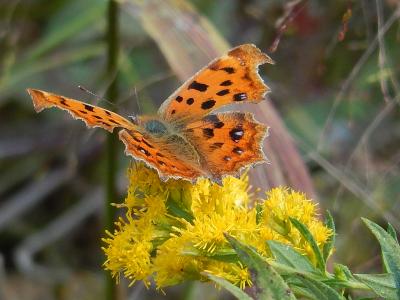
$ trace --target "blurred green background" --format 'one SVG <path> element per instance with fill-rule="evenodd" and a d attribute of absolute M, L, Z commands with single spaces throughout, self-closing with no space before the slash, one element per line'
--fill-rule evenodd
<path fill-rule="evenodd" d="M 87 130 L 82 122 L 72 120 L 65 112 L 50 110 L 37 115 L 25 90 L 29 87 L 42 89 L 109 108 L 126 116 L 138 113 L 154 113 L 163 100 L 179 86 L 183 74 L 216 51 L 230 45 L 254 43 L 275 60 L 275 66 L 261 67 L 261 74 L 272 90 L 268 98 L 279 113 L 308 169 L 321 211 L 330 210 L 336 220 L 338 235 L 334 260 L 349 266 L 356 273 L 380 272 L 378 245 L 360 221 L 361 215 L 385 226 L 388 221 L 400 231 L 400 121 L 399 104 L 400 2 L 395 0 L 325 1 L 198 0 L 138 1 L 120 1 L 117 20 L 119 37 L 118 60 L 115 73 L 108 68 L 110 41 L 107 37 L 109 1 L 103 0 L 80 1 L 76 0 L 0 1 L 0 299 L 105 299 L 105 276 L 101 266 L 104 260 L 101 248 L 105 225 L 105 201 L 107 173 L 107 133 L 99 129 Z M 128 288 L 124 279 L 116 289 L 119 299 L 232 299 L 209 284 L 189 283 L 165 290 L 166 294 L 147 289 L 139 282 Z M 119 143 L 115 146 L 117 189 L 116 203 L 124 198 L 126 180 L 124 175 L 130 159 L 123 155 L 123 146 Z M 81 85 L 101 96 L 106 95 L 112 82 L 116 82 L 117 99 L 100 100 L 80 90 Z M 174 65 L 185 53 L 202 58 L 192 66 Z M 167 40 L 182 31 L 188 34 L 174 44 Z M 278 35 L 280 39 L 275 52 L 268 52 Z M 165 16 L 173 18 L 173 26 L 165 26 Z M 286 21 L 286 28 L 279 31 L 279 25 Z M 262 190 L 271 184 L 259 185 Z"/>

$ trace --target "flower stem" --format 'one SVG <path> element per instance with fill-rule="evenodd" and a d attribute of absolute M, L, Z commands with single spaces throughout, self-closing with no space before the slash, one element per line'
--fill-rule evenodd
<path fill-rule="evenodd" d="M 112 79 L 107 92 L 107 99 L 114 102 L 118 97 L 118 90 L 116 76 L 118 57 L 119 40 L 118 35 L 118 4 L 113 0 L 109 0 L 107 12 L 108 13 L 107 20 L 107 42 L 108 46 L 107 55 L 107 73 Z M 108 135 L 107 139 L 106 158 L 106 185 L 105 218 L 105 228 L 112 233 L 115 214 L 115 208 L 110 204 L 116 201 L 117 194 L 116 185 L 117 162 L 116 151 L 116 135 Z M 105 299 L 110 300 L 116 299 L 116 286 L 109 272 L 106 272 L 106 284 Z"/>

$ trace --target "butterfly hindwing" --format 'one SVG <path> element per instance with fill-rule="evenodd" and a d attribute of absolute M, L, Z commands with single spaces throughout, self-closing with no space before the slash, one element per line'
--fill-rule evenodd
<path fill-rule="evenodd" d="M 203 116 L 220 107 L 228 104 L 250 102 L 256 103 L 262 100 L 264 96 L 269 89 L 258 74 L 258 65 L 266 63 L 273 63 L 272 59 L 262 52 L 255 46 L 251 44 L 245 44 L 232 49 L 225 55 L 213 61 L 187 81 L 164 102 L 160 108 L 159 113 L 163 119 L 173 122 L 183 122 L 191 120 L 198 120 Z"/>
<path fill-rule="evenodd" d="M 224 175 L 237 175 L 242 168 L 260 162 L 266 161 L 262 148 L 262 142 L 267 133 L 267 127 L 256 121 L 251 113 L 233 112 L 227 112 L 223 113 L 211 114 L 202 119 L 194 122 L 187 125 L 183 132 L 198 151 L 203 168 L 209 171 L 211 175 L 214 179 L 219 179 Z"/>
<path fill-rule="evenodd" d="M 28 89 L 28 92 L 32 98 L 35 110 L 39 112 L 46 108 L 55 107 L 68 111 L 73 117 L 84 121 L 88 127 L 100 127 L 112 132 L 117 127 L 129 128 L 131 129 L 135 127 L 130 121 L 111 111 L 76 100 L 62 96 L 35 89 Z"/>
<path fill-rule="evenodd" d="M 157 170 L 162 179 L 171 178 L 183 178 L 194 182 L 199 176 L 207 175 L 202 171 L 201 171 L 197 155 L 182 155 L 182 146 L 175 142 L 168 142 L 169 138 L 156 138 L 134 131 L 127 130 L 123 129 L 119 133 L 120 140 L 125 144 L 125 150 L 126 154 L 130 155 L 137 159 L 145 162 L 152 167 Z"/>

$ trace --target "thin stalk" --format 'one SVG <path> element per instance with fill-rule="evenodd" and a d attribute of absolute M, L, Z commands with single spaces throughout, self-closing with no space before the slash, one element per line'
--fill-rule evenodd
<path fill-rule="evenodd" d="M 115 1 L 110 0 L 108 4 L 108 9 L 107 42 L 108 46 L 107 61 L 107 75 L 114 77 L 107 91 L 107 99 L 114 102 L 118 97 L 117 75 L 116 77 L 119 47 L 118 26 L 118 5 Z M 111 134 L 107 136 L 106 161 L 106 173 L 105 177 L 106 183 L 105 220 L 105 228 L 112 233 L 115 214 L 115 208 L 110 204 L 116 201 L 117 197 L 116 180 L 117 167 L 116 144 L 117 140 L 115 135 Z M 106 288 L 105 295 L 107 300 L 113 300 L 117 298 L 116 293 L 116 286 L 109 272 L 106 273 Z"/>

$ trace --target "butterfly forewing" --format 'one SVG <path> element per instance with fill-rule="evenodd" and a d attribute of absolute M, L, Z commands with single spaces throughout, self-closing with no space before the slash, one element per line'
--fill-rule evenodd
<path fill-rule="evenodd" d="M 257 73 L 259 64 L 274 63 L 267 55 L 263 53 L 256 47 L 250 44 L 246 44 L 234 48 L 225 55 L 220 58 L 213 61 L 187 81 L 164 102 L 160 108 L 159 113 L 161 117 L 168 121 L 173 122 L 196 120 L 216 109 L 222 106 L 235 103 L 258 102 L 262 100 L 269 89 Z"/>
<path fill-rule="evenodd" d="M 76 100 L 62 96 L 35 89 L 27 89 L 28 92 L 32 98 L 35 110 L 39 112 L 46 108 L 55 107 L 68 111 L 73 117 L 84 121 L 88 127 L 100 127 L 112 132 L 117 127 L 132 129 L 136 128 L 136 126 L 126 119 L 115 113 L 97 106 L 92 105 Z"/>

